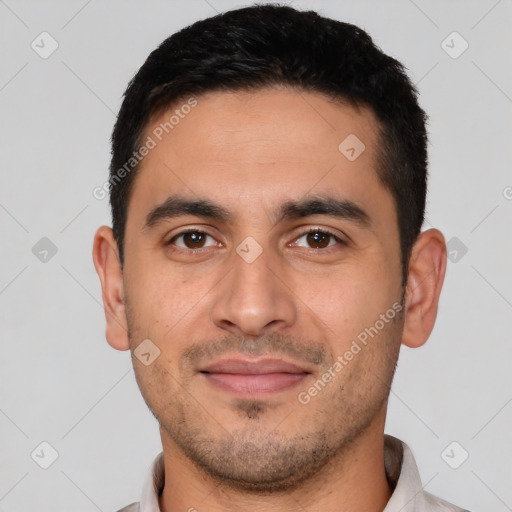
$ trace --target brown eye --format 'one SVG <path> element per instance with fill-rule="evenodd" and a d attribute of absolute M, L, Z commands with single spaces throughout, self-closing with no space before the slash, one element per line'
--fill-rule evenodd
<path fill-rule="evenodd" d="M 181 248 L 194 250 L 195 249 L 201 249 L 208 246 L 215 245 L 215 240 L 211 236 L 204 232 L 200 231 L 187 231 L 179 234 L 172 238 L 168 243 L 169 245 L 173 244 Z M 206 245 L 208 237 L 214 242 Z"/>
<path fill-rule="evenodd" d="M 321 232 L 311 232 L 306 235 L 308 244 L 309 244 L 314 248 L 323 248 L 327 247 L 332 236 L 328 234 Z"/>
<path fill-rule="evenodd" d="M 344 241 L 332 233 L 322 230 L 318 229 L 314 229 L 307 232 L 302 235 L 296 239 L 295 244 L 301 247 L 304 247 L 312 249 L 324 249 L 336 245 L 336 243 L 344 245 Z M 305 239 L 305 243 L 300 241 Z"/>

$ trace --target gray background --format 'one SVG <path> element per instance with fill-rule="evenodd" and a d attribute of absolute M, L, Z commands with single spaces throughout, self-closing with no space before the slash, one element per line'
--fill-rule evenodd
<path fill-rule="evenodd" d="M 91 258 L 93 235 L 98 225 L 110 223 L 107 199 L 97 201 L 91 192 L 107 180 L 110 135 L 123 90 L 150 51 L 172 32 L 194 21 L 249 2 L 215 0 L 167 1 L 40 1 L 0 0 L 0 130 L 1 160 L 0 215 L 1 237 L 0 294 L 1 335 L 0 383 L 0 511 L 113 511 L 139 498 L 143 478 L 152 459 L 161 449 L 157 424 L 145 406 L 135 382 L 128 352 L 117 352 L 106 343 L 100 286 Z M 421 103 L 430 116 L 430 185 L 426 227 L 439 227 L 449 241 L 451 254 L 436 327 L 427 345 L 418 350 L 403 349 L 391 396 L 387 431 L 405 440 L 413 449 L 426 490 L 475 511 L 512 511 L 511 461 L 512 455 L 511 317 L 512 295 L 510 214 L 512 209 L 511 140 L 512 81 L 510 64 L 512 4 L 511 0 L 449 1 L 406 0 L 378 2 L 294 0 L 292 6 L 317 9 L 320 13 L 364 27 L 384 50 L 404 62 L 421 93 Z M 39 54 L 52 48 L 44 30 L 59 43 L 58 49 L 45 60 Z M 51 451 L 40 442 L 50 443 L 59 456 L 47 470 L 38 465 L 50 462 Z M 53 255 L 50 248 L 46 236 L 58 251 Z M 466 40 L 470 47 L 459 56 Z"/>

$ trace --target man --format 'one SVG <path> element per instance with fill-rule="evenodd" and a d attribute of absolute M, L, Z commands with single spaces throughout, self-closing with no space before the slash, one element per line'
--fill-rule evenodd
<path fill-rule="evenodd" d="M 427 170 L 425 115 L 417 103 L 416 92 L 400 64 L 376 48 L 367 34 L 357 27 L 286 7 L 262 5 L 232 11 L 196 23 L 173 35 L 154 50 L 129 85 L 113 132 L 110 183 L 113 229 L 103 225 L 95 235 L 93 258 L 102 286 L 107 323 L 106 336 L 112 348 L 131 351 L 136 378 L 146 404 L 159 422 L 163 452 L 156 457 L 139 501 L 121 510 L 148 512 L 255 510 L 292 510 L 417 512 L 462 510 L 424 492 L 412 454 L 406 444 L 384 434 L 387 400 L 401 344 L 416 348 L 426 342 L 433 328 L 446 267 L 445 240 L 436 228 L 420 232 L 424 216 Z"/>

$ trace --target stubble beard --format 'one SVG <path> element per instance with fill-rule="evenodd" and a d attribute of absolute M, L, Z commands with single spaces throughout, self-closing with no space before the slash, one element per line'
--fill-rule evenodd
<path fill-rule="evenodd" d="M 321 478 L 332 463 L 343 464 L 349 457 L 352 449 L 379 417 L 384 421 L 387 400 L 397 361 L 403 324 L 398 316 L 382 334 L 385 339 L 371 341 L 382 346 L 367 347 L 342 372 L 347 372 L 337 384 L 335 379 L 328 385 L 332 388 L 323 391 L 313 402 L 315 409 L 308 412 L 309 405 L 296 404 L 291 414 L 304 414 L 304 418 L 300 420 L 302 431 L 290 437 L 279 433 L 280 422 L 272 429 L 262 427 L 269 408 L 265 400 L 244 400 L 232 401 L 237 421 L 243 421 L 243 426 L 232 428 L 219 424 L 201 403 L 201 397 L 194 397 L 180 385 L 167 369 L 158 364 L 158 359 L 152 364 L 151 377 L 143 374 L 148 368 L 138 370 L 134 361 L 135 374 L 145 402 L 171 444 L 175 445 L 199 471 L 216 484 L 242 493 L 269 494 L 281 493 L 295 489 L 306 482 Z M 133 341 L 138 338 L 128 320 L 130 342 L 133 350 Z M 286 414 L 283 414 L 282 425 L 286 425 Z"/>

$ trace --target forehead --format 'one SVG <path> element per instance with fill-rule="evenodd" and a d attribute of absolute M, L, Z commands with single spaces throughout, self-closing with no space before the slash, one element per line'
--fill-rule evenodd
<path fill-rule="evenodd" d="M 377 215 L 382 207 L 387 208 L 389 214 L 394 214 L 392 196 L 381 185 L 376 173 L 377 165 L 378 123 L 369 109 L 332 101 L 321 94 L 284 88 L 273 88 L 254 91 L 213 92 L 176 102 L 172 108 L 153 118 L 146 128 L 142 141 L 152 140 L 152 148 L 142 161 L 132 190 L 133 208 L 140 217 L 171 194 L 207 197 L 218 203 L 230 203 L 230 209 L 243 214 L 244 208 L 265 207 L 290 199 L 297 200 L 309 193 L 320 194 L 338 192 L 340 196 L 368 206 Z"/>
<path fill-rule="evenodd" d="M 159 142 L 174 143 L 174 151 L 183 155 L 192 148 L 199 149 L 198 144 L 218 147 L 226 158 L 235 157 L 241 145 L 248 157 L 263 156 L 262 151 L 269 156 L 289 160 L 293 151 L 302 162 L 308 149 L 316 150 L 315 159 L 320 151 L 324 151 L 326 158 L 339 157 L 340 137 L 358 134 L 370 148 L 377 142 L 378 122 L 370 109 L 363 106 L 355 106 L 340 100 L 335 101 L 319 93 L 277 86 L 272 88 L 264 88 L 253 91 L 230 91 L 210 92 L 198 97 L 193 96 L 177 101 L 166 111 L 152 118 L 146 129 L 146 135 L 152 135 Z M 370 157 L 373 151 L 369 151 L 365 156 Z M 202 155 L 193 151 L 196 158 Z M 303 150 L 297 154 L 299 145 Z"/>

